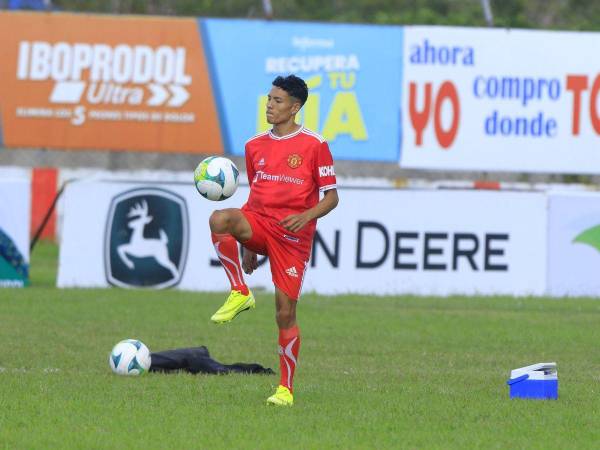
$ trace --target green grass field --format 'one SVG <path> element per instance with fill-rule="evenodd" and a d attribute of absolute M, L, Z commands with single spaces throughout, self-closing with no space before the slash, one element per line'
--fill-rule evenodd
<path fill-rule="evenodd" d="M 41 242 L 32 254 L 32 287 L 0 290 L 0 449 L 56 449 L 295 448 L 310 449 L 455 448 L 595 448 L 600 440 L 600 301 L 591 299 L 362 297 L 304 295 L 298 310 L 303 339 L 296 379 L 296 405 L 289 409 L 267 407 L 264 401 L 278 383 L 278 376 L 244 375 L 208 376 L 150 374 L 132 378 L 113 375 L 106 360 L 111 347 L 122 338 L 137 337 L 154 350 L 206 344 L 215 358 L 223 362 L 256 362 L 278 370 L 273 302 L 270 294 L 257 294 L 257 309 L 222 327 L 211 324 L 208 319 L 224 298 L 224 294 L 110 289 L 102 290 L 60 290 L 53 287 L 56 271 L 57 247 Z M 506 382 L 511 368 L 546 361 L 559 362 L 559 401 L 509 400 Z"/>

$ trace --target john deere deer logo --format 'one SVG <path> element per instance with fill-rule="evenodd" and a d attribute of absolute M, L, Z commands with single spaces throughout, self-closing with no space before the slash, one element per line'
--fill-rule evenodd
<path fill-rule="evenodd" d="M 120 245 L 117 248 L 118 253 L 122 260 L 130 269 L 134 269 L 134 264 L 128 257 L 128 255 L 140 258 L 145 257 L 151 257 L 155 259 L 157 263 L 169 270 L 174 277 L 179 277 L 179 272 L 176 267 L 169 258 L 168 249 L 168 238 L 163 228 L 159 229 L 160 238 L 144 238 L 143 231 L 146 225 L 153 221 L 153 217 L 148 215 L 148 205 L 145 199 L 141 202 L 132 207 L 127 215 L 130 219 L 128 225 L 133 231 L 129 243 Z"/>
<path fill-rule="evenodd" d="M 176 285 L 181 279 L 187 254 L 188 236 L 188 220 L 185 200 L 173 192 L 155 188 L 143 188 L 126 191 L 113 199 L 107 222 L 105 252 L 105 262 L 107 278 L 110 284 L 125 287 L 147 287 L 162 288 Z"/>

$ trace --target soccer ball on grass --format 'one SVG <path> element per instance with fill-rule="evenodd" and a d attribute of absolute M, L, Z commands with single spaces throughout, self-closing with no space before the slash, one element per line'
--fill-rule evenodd
<path fill-rule="evenodd" d="M 234 163 L 227 158 L 218 156 L 212 156 L 203 160 L 196 168 L 194 172 L 194 179 L 195 185 L 199 193 L 204 197 L 213 201 L 219 201 L 224 200 L 232 196 L 235 192 L 238 186 L 239 180 L 239 172 Z"/>
<path fill-rule="evenodd" d="M 151 363 L 150 351 L 147 346 L 138 340 L 132 339 L 127 339 L 121 341 L 114 346 L 109 356 L 109 364 L 113 372 L 119 375 L 140 375 L 149 370 Z"/>

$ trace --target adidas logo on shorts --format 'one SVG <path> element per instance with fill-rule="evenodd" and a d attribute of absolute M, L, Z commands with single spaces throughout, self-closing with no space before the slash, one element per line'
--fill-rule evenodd
<path fill-rule="evenodd" d="M 286 272 L 289 276 L 297 278 L 298 276 L 297 270 L 296 270 L 295 266 L 289 267 L 291 268 L 286 269 Z"/>

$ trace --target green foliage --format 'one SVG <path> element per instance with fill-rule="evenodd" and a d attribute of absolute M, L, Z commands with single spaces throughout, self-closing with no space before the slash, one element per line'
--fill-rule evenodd
<path fill-rule="evenodd" d="M 390 24 L 427 24 L 469 26 L 486 26 L 480 0 L 272 0 L 275 19 Z M 586 30 L 600 30 L 600 2 L 593 0 L 490 0 L 496 27 Z M 153 14 L 204 17 L 250 17 L 259 18 L 263 16 L 262 0 L 112 0 L 108 1 L 94 0 L 54 0 L 54 5 L 59 9 L 70 11 L 114 13 Z"/>

